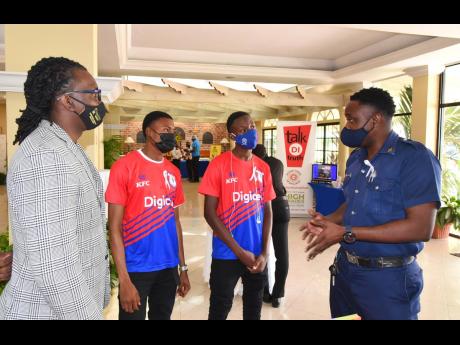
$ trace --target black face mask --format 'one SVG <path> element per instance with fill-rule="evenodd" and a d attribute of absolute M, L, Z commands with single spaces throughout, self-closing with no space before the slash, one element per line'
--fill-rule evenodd
<path fill-rule="evenodd" d="M 155 142 L 154 140 L 154 143 L 159 150 L 163 153 L 166 153 L 170 151 L 176 146 L 176 142 L 175 133 L 159 133 L 155 131 L 156 133 L 160 135 L 160 142 Z"/>
<path fill-rule="evenodd" d="M 85 103 L 69 95 L 69 97 L 80 103 L 84 105 L 85 108 L 83 112 L 79 114 L 75 112 L 80 118 L 83 122 L 85 126 L 86 130 L 91 130 L 99 126 L 103 121 L 103 119 L 108 111 L 107 110 L 103 102 L 101 102 L 96 106 L 92 106 Z"/>

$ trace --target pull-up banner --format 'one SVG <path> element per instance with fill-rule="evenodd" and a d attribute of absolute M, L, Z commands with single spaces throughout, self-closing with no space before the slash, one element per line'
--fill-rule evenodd
<path fill-rule="evenodd" d="M 308 184 L 311 180 L 311 170 L 314 159 L 316 131 L 316 122 L 298 121 L 280 121 L 277 125 L 277 158 L 283 162 L 285 168 L 283 178 L 283 183 L 287 191 L 287 195 L 291 212 L 291 216 L 298 217 L 305 217 L 308 211 L 313 205 L 313 192 L 311 188 Z"/>

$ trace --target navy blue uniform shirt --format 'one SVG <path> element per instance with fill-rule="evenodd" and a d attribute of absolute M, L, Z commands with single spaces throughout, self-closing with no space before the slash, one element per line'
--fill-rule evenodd
<path fill-rule="evenodd" d="M 344 217 L 344 225 L 350 225 L 354 227 L 370 227 L 384 224 L 406 218 L 406 209 L 426 203 L 435 202 L 440 208 L 441 180 L 441 168 L 438 160 L 429 149 L 419 142 L 403 139 L 392 131 L 378 154 L 370 161 L 370 165 L 365 163 L 367 159 L 367 150 L 362 148 L 354 150 L 347 161 L 346 174 L 343 187 L 347 205 Z M 404 256 L 417 255 L 423 248 L 423 242 L 392 244 L 358 241 L 353 244 L 340 243 L 343 248 L 356 255 L 366 257 Z"/>

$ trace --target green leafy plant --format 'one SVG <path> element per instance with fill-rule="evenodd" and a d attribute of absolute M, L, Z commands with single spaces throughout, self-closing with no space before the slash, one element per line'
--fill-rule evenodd
<path fill-rule="evenodd" d="M 115 263 L 111 252 L 109 234 L 109 229 L 108 222 L 106 226 L 107 234 L 107 242 L 109 250 L 109 254 L 110 272 L 110 276 L 111 288 L 113 289 L 117 287 L 118 287 L 119 283 L 118 276 Z"/>
<path fill-rule="evenodd" d="M 412 86 L 406 85 L 400 92 L 399 97 L 400 95 L 400 102 L 396 113 L 403 114 L 410 114 L 406 115 L 397 116 L 393 117 L 393 125 L 400 125 L 405 133 L 405 138 L 411 138 L 411 123 L 412 103 Z"/>
<path fill-rule="evenodd" d="M 104 146 L 104 168 L 106 169 L 110 169 L 113 164 L 123 153 L 123 137 L 119 135 L 113 135 L 111 138 L 103 142 Z"/>
<path fill-rule="evenodd" d="M 116 269 L 116 267 L 112 256 L 110 253 L 110 269 L 111 287 L 112 289 L 117 288 L 119 284 L 118 275 Z"/>
<path fill-rule="evenodd" d="M 457 197 L 443 197 L 444 206 L 439 209 L 437 213 L 436 222 L 437 225 L 442 228 L 446 225 L 451 224 L 456 228 L 460 228 L 460 199 Z"/>
<path fill-rule="evenodd" d="M 9 243 L 9 236 L 7 231 L 6 233 L 4 233 L 0 234 L 0 253 L 10 252 L 12 251 L 12 247 Z M 0 282 L 0 295 L 1 295 L 6 285 L 6 282 Z"/>

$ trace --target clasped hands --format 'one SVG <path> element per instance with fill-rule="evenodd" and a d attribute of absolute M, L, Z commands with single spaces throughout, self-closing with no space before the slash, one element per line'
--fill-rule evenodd
<path fill-rule="evenodd" d="M 306 241 L 306 247 L 305 251 L 307 254 L 307 260 L 309 261 L 314 259 L 317 255 L 322 253 L 323 251 L 342 240 L 345 231 L 343 227 L 332 222 L 321 214 L 311 209 L 309 211 L 311 219 L 301 226 L 300 231 L 303 231 L 302 239 Z"/>

